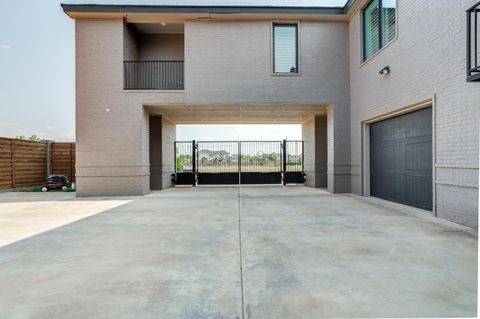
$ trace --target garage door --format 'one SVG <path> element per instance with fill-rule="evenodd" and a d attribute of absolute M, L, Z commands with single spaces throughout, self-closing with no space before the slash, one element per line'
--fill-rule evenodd
<path fill-rule="evenodd" d="M 380 198 L 429 210 L 432 208 L 432 108 L 428 108 L 372 124 L 370 130 L 370 147 L 371 195 Z"/>

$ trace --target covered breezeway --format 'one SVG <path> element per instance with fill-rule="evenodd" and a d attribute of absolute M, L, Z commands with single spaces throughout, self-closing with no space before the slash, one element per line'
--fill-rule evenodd
<path fill-rule="evenodd" d="M 334 127 L 334 106 L 327 103 L 311 104 L 275 104 L 147 104 L 144 108 L 149 118 L 150 190 L 159 190 L 182 184 L 274 184 L 305 183 L 305 185 L 317 188 L 324 188 L 333 193 L 350 192 L 350 179 L 345 172 L 346 152 L 341 150 L 348 146 L 348 136 L 334 133 L 339 129 Z M 187 150 L 191 157 L 198 156 L 193 177 L 178 170 L 177 156 L 179 147 L 188 148 L 191 140 L 181 145 L 177 143 L 175 130 L 177 124 L 298 124 L 302 126 L 302 141 L 275 141 L 270 145 L 262 145 L 261 136 L 258 141 L 243 141 L 229 145 L 220 138 L 212 143 L 223 143 L 228 150 L 220 147 L 217 151 L 229 154 L 228 159 L 230 163 L 237 162 L 239 167 L 234 171 L 196 172 L 203 165 L 202 158 L 207 163 L 210 159 L 208 154 L 197 154 L 202 152 L 216 152 L 207 148 L 212 141 L 195 141 L 191 150 Z M 270 156 L 269 163 L 278 162 L 278 169 L 269 170 L 249 171 L 255 161 L 252 157 L 262 157 L 267 151 Z M 293 170 L 285 165 L 293 160 L 297 161 L 301 167 Z M 297 145 L 301 145 L 301 151 L 293 151 Z M 236 154 L 241 157 L 237 160 L 232 158 Z M 241 165 L 248 168 L 242 170 Z M 250 160 L 250 166 L 245 163 Z M 298 143 L 292 148 L 293 143 Z M 282 158 L 285 153 L 287 158 Z M 253 151 L 245 151 L 249 148 Z M 301 160 L 295 158 L 301 156 Z"/>

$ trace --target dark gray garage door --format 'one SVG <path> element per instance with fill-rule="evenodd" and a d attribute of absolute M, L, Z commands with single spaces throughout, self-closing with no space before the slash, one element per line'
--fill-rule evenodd
<path fill-rule="evenodd" d="M 373 124 L 370 130 L 371 195 L 377 197 L 429 210 L 432 210 L 432 113 L 431 108 L 427 108 Z"/>

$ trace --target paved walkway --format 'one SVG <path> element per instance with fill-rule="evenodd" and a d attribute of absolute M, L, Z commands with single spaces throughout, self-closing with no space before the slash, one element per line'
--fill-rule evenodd
<path fill-rule="evenodd" d="M 38 229 L 28 237 L 0 248 L 0 318 L 308 318 L 331 317 L 460 317 L 476 315 L 477 259 L 477 235 L 473 230 L 434 218 L 416 210 L 374 199 L 369 201 L 350 195 L 332 195 L 320 190 L 303 187 L 199 187 L 170 189 L 139 198 L 117 198 L 114 207 L 105 207 L 67 224 L 59 223 L 57 228 L 38 233 Z M 6 227 L 15 227 L 9 219 L 12 197 L 8 193 L 0 195 L 0 241 Z M 53 209 L 63 211 L 66 216 L 84 208 L 80 199 L 65 198 L 48 204 Z M 84 201 L 103 203 L 113 199 L 88 199 Z M 40 202 L 43 194 L 35 194 L 30 202 Z M 21 219 L 22 215 L 17 211 L 13 218 Z M 28 215 L 36 211 L 34 205 L 28 211 Z"/>

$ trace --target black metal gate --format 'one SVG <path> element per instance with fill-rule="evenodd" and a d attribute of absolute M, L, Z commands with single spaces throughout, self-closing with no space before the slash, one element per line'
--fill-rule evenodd
<path fill-rule="evenodd" d="M 175 142 L 175 185 L 225 185 L 248 184 L 278 184 L 303 183 L 305 178 L 303 170 L 303 141 L 284 141 L 181 141 Z"/>

